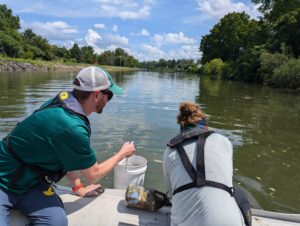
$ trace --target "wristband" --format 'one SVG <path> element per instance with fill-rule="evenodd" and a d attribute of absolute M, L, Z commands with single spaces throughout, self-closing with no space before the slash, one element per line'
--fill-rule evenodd
<path fill-rule="evenodd" d="M 72 191 L 75 192 L 77 192 L 79 189 L 84 188 L 83 184 L 81 183 L 77 185 L 76 184 L 73 188 L 72 186 Z"/>

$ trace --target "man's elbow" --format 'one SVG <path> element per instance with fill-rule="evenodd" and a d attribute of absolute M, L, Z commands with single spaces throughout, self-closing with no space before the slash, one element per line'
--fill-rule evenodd
<path fill-rule="evenodd" d="M 100 173 L 99 164 L 97 163 L 95 163 L 92 167 L 82 170 L 82 174 L 90 184 L 94 183 L 98 180 L 100 179 Z"/>

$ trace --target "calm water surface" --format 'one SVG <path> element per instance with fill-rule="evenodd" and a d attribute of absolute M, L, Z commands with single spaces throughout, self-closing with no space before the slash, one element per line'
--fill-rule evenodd
<path fill-rule="evenodd" d="M 300 213 L 300 115 L 300 96 L 272 89 L 268 87 L 224 81 L 218 81 L 191 75 L 167 73 L 136 72 L 131 74 L 113 74 L 114 79 L 126 91 L 120 96 L 114 97 L 101 115 L 94 114 L 90 116 L 92 127 L 92 135 L 91 142 L 100 162 L 119 150 L 122 143 L 126 141 L 134 140 L 137 148 L 137 153 L 148 159 L 148 167 L 146 177 L 145 186 L 152 187 L 165 190 L 162 171 L 162 157 L 167 141 L 179 132 L 176 123 L 179 102 L 186 100 L 197 101 L 209 116 L 209 125 L 218 132 L 228 137 L 234 145 L 234 156 L 235 182 L 245 188 L 251 198 L 252 206 L 269 210 Z M 42 72 L 37 73 L 0 73 L 0 138 L 4 137 L 16 124 L 30 114 L 42 104 L 61 90 L 69 90 L 74 73 L 68 72 Z M 113 173 L 100 182 L 107 187 L 113 187 Z"/>

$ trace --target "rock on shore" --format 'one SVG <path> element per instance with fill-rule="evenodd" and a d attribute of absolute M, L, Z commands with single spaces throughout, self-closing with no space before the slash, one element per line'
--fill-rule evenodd
<path fill-rule="evenodd" d="M 50 68 L 45 66 L 39 65 L 23 62 L 18 62 L 6 60 L 0 60 L 0 72 L 3 71 L 1 72 L 8 71 L 6 72 L 24 71 L 46 71 L 50 69 L 52 68 Z"/>

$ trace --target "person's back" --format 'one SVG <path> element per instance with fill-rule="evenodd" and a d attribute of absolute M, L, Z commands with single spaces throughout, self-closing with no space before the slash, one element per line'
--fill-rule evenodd
<path fill-rule="evenodd" d="M 24 161 L 29 164 L 34 164 L 42 167 L 48 170 L 55 171 L 66 169 L 70 172 L 74 167 L 78 167 L 79 163 L 76 166 L 73 153 L 72 155 L 67 151 L 72 149 L 72 151 L 79 150 L 83 147 L 85 148 L 90 147 L 89 142 L 89 136 L 88 127 L 78 116 L 74 115 L 59 107 L 42 110 L 31 115 L 19 124 L 12 132 L 10 139 L 10 141 L 15 153 Z M 29 191 L 34 186 L 40 182 L 39 175 L 27 168 L 25 168 L 24 176 L 13 181 L 15 173 L 19 166 L 19 163 L 17 163 L 8 151 L 6 143 L 6 138 L 1 143 L 0 153 L 3 161 L 0 161 L 0 174 L 1 178 L 0 182 L 3 187 L 17 193 L 21 193 Z M 94 164 L 96 160 L 93 155 L 85 157 L 85 161 L 83 161 L 83 154 L 82 153 L 80 167 L 88 167 Z M 86 140 L 87 145 L 80 145 Z M 62 161 L 67 158 L 69 161 Z M 82 162 L 87 164 L 82 166 Z M 13 182 L 13 186 L 8 182 Z M 88 154 L 93 152 L 86 152 Z M 12 162 L 9 164 L 6 162 Z M 73 165 L 68 164 L 69 162 Z"/>
<path fill-rule="evenodd" d="M 243 226 L 244 222 L 243 217 L 235 200 L 227 191 L 218 188 L 205 186 L 200 188 L 195 187 L 176 193 L 172 198 L 171 221 L 173 226 L 190 226 L 194 225 L 201 226 Z M 227 138 L 217 133 L 214 133 L 207 137 L 204 148 L 204 156 L 206 180 L 217 182 L 232 188 L 232 176 L 233 172 L 232 161 L 232 144 Z M 176 148 L 172 148 L 168 147 L 164 153 L 163 164 L 164 173 L 170 194 L 173 194 L 176 189 L 182 186 L 192 182 L 192 180 L 183 165 Z M 196 168 L 197 138 L 183 142 L 183 147 L 195 170 Z"/>

